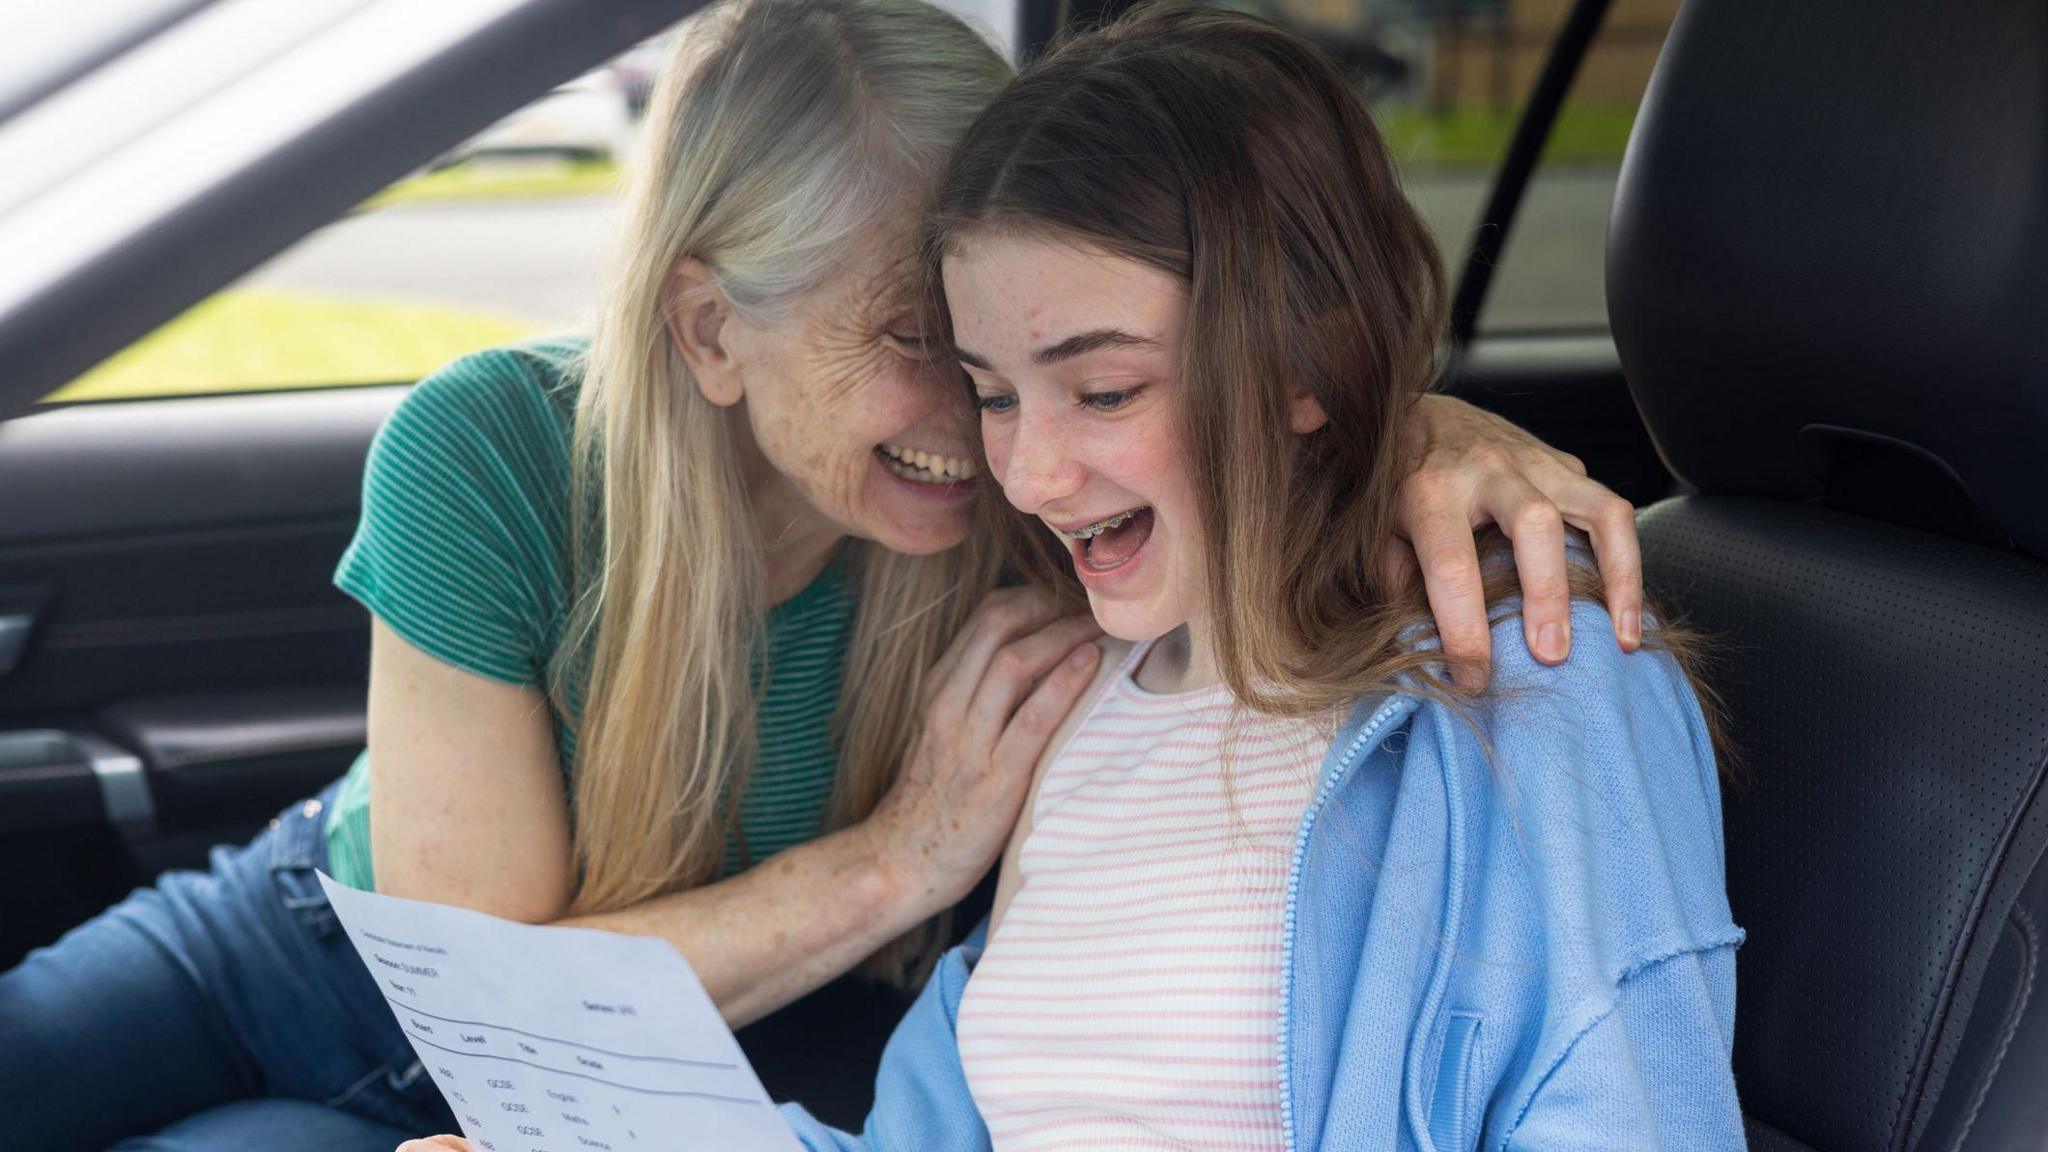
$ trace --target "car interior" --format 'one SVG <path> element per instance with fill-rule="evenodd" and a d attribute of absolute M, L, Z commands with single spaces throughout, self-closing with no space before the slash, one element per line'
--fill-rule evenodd
<path fill-rule="evenodd" d="M 2001 1 L 1684 0 L 1663 41 L 1620 166 L 1603 255 L 1608 328 L 1569 334 L 1490 332 L 1477 322 L 1561 105 L 1611 0 L 1573 0 L 1548 47 L 1460 264 L 1445 388 L 1582 458 L 1592 475 L 1637 503 L 1651 597 L 1706 640 L 1738 759 L 1724 791 L 1729 900 L 1743 928 L 1734 1063 L 1752 1147 L 1767 1152 L 2011 1152 L 2048 1147 L 2048 1005 L 2034 998 L 2048 898 L 2048 469 L 2048 6 Z M 325 0 L 285 19 L 233 0 L 181 1 L 103 50 L 0 93 L 0 198 L 0 314 L 0 708 L 0 969 L 173 867 L 194 867 L 344 772 L 364 744 L 369 621 L 330 581 L 356 523 L 365 450 L 408 384 L 114 402 L 38 404 L 50 391 L 496 119 L 687 16 L 694 0 L 487 0 L 428 17 L 401 0 Z M 903 995 L 848 978 L 740 1033 L 770 1092 L 857 1128 Z M 254 80 L 101 123 L 61 157 L 36 150 L 64 104 L 176 36 L 251 35 L 254 28 L 304 56 L 299 89 L 286 101 Z M 240 100 L 267 108 L 262 127 L 148 189 L 122 184 L 125 158 L 154 140 L 199 139 Z M 1018 11 L 1021 48 L 1125 6 L 1027 0 Z M 408 48 L 373 48 L 410 23 L 430 24 Z"/>

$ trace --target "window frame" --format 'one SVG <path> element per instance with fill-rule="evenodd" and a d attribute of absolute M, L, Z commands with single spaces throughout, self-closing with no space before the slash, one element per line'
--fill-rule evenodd
<path fill-rule="evenodd" d="M 1507 151 L 1495 173 L 1493 184 L 1456 281 L 1451 308 L 1449 339 L 1454 353 L 1470 346 L 1475 338 L 1479 319 L 1515 220 L 1563 105 L 1610 8 L 1610 0 L 1576 0 L 1559 32 L 1528 100 L 1523 104 Z"/>

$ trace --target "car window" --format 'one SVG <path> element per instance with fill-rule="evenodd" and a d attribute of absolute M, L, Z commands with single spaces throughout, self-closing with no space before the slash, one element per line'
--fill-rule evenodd
<path fill-rule="evenodd" d="M 1652 70 L 1679 5 L 1679 0 L 1614 0 L 1576 75 L 1518 208 L 1476 322 L 1480 333 L 1605 332 L 1608 328 L 1604 272 L 1606 229 L 1627 137 Z M 1555 10 L 1559 22 L 1570 5 L 1560 1 L 1533 6 Z"/>
<path fill-rule="evenodd" d="M 492 345 L 580 327 L 594 294 L 598 260 L 618 198 L 619 177 L 662 45 L 657 42 L 550 92 L 216 293 L 50 396 L 50 403 L 414 381 L 460 355 Z"/>
<path fill-rule="evenodd" d="M 1572 0 L 1215 0 L 1284 22 L 1321 46 L 1371 106 L 1399 164 L 1405 189 L 1436 235 L 1453 279 L 1462 268 L 1517 122 L 1573 6 Z M 1618 168 L 1637 105 L 1679 0 L 1614 0 L 1559 115 L 1488 295 L 1481 325 L 1505 330 L 1605 328 L 1603 262 L 1605 227 Z"/>
<path fill-rule="evenodd" d="M 512 341 L 589 329 L 602 261 L 620 205 L 621 167 L 631 163 L 638 123 L 657 73 L 689 28 L 687 22 L 556 88 L 193 307 L 46 398 L 45 404 L 411 382 L 469 352 Z M 1016 27 L 1016 0 L 951 0 L 947 2 L 1007 51 Z"/>
<path fill-rule="evenodd" d="M 513 340 L 587 328 L 602 254 L 617 209 L 619 173 L 655 72 L 680 31 L 671 31 L 541 98 L 189 310 L 48 398 L 65 402 L 412 381 L 466 352 Z M 1223 0 L 1289 24 L 1323 47 L 1371 105 L 1400 164 L 1404 186 L 1437 236 L 1453 276 L 1461 268 L 1516 121 L 1571 7 L 1570 0 Z M 1619 163 L 1633 116 L 1679 0 L 1614 0 L 1557 120 L 1499 262 L 1479 323 L 1485 333 L 1605 329 L 1604 236 Z M 1015 25 L 1015 0 L 955 0 L 950 4 L 1006 42 Z"/>

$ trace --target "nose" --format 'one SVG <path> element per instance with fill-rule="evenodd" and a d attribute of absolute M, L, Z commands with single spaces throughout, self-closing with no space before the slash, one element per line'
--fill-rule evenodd
<path fill-rule="evenodd" d="M 1077 492 L 1085 479 L 1085 471 L 1070 453 L 1056 417 L 1049 412 L 1035 412 L 1032 405 L 1021 404 L 999 447 L 992 442 L 989 446 L 991 467 L 1009 502 L 1023 513 L 1035 515 L 1050 505 Z"/>

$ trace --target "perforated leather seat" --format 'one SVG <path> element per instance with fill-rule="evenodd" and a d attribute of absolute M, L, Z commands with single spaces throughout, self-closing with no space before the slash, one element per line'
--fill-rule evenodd
<path fill-rule="evenodd" d="M 1754 1148 L 1850 1152 L 2048 1149 L 2048 999 L 2038 987 L 2048 915 L 2048 803 L 2048 384 L 2048 6 L 2036 1 L 1688 0 L 1665 46 L 1623 168 L 1610 235 L 1608 286 L 1613 333 L 1633 392 L 1667 464 L 1698 493 L 1657 504 L 1639 518 L 1652 594 L 1720 643 L 1712 680 L 1725 696 L 1745 779 L 1727 790 L 1730 902 L 1750 938 L 1740 954 L 1735 1065 Z"/>

